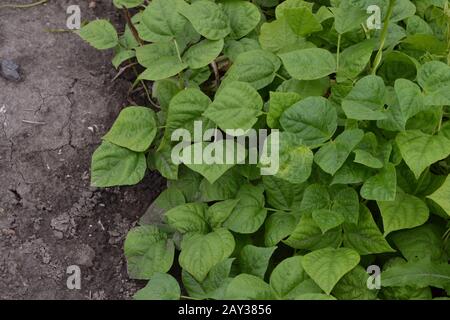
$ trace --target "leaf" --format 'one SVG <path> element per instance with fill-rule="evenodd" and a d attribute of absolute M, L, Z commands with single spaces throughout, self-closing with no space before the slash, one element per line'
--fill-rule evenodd
<path fill-rule="evenodd" d="M 195 30 L 207 39 L 212 40 L 217 40 L 225 38 L 232 31 L 230 25 L 230 20 L 226 14 L 217 3 L 206 0 L 199 0 L 189 5 L 184 3 L 178 7 L 179 12 L 187 18 L 192 24 Z"/>
<path fill-rule="evenodd" d="M 187 233 L 191 232 L 200 233 L 206 233 L 208 230 L 208 225 L 206 221 L 206 215 L 207 205 L 202 203 L 187 203 L 173 208 L 168 211 L 165 215 L 170 226 L 171 226 L 181 233 Z"/>
<path fill-rule="evenodd" d="M 340 184 L 357 184 L 363 182 L 368 179 L 372 174 L 373 176 L 373 171 L 368 168 L 367 167 L 351 161 L 347 161 L 336 173 L 332 181 L 331 185 Z"/>
<path fill-rule="evenodd" d="M 303 7 L 297 7 L 295 8 L 287 8 L 283 11 L 283 15 L 292 29 L 297 35 L 302 36 L 306 36 L 319 31 L 323 30 L 321 23 L 317 19 L 312 12 L 311 8 Z"/>
<path fill-rule="evenodd" d="M 328 142 L 328 143 L 321 147 L 319 151 L 314 155 L 314 162 L 319 165 L 322 170 L 332 175 L 336 173 L 345 162 L 353 149 L 357 146 L 362 139 L 364 135 L 363 131 L 359 129 L 352 129 L 350 130 L 346 130 L 341 134 L 333 141 Z"/>
<path fill-rule="evenodd" d="M 340 53 L 340 61 L 339 68 L 337 71 L 337 77 L 345 79 L 355 79 L 366 67 L 370 60 L 372 53 L 373 53 L 374 41 L 369 39 L 362 42 L 349 47 Z"/>
<path fill-rule="evenodd" d="M 417 80 L 420 85 L 424 90 L 425 94 L 425 104 L 433 106 L 436 105 L 445 105 L 450 104 L 450 67 L 446 64 L 439 61 L 432 61 L 424 64 L 418 71 Z"/>
<path fill-rule="evenodd" d="M 264 233 L 265 245 L 268 247 L 273 246 L 277 244 L 282 240 L 290 235 L 294 230 L 297 223 L 297 218 L 293 214 L 282 212 L 275 212 L 268 217 L 265 223 L 265 235 Z"/>
<path fill-rule="evenodd" d="M 113 4 L 118 8 L 120 8 L 120 9 L 124 7 L 127 8 L 133 8 L 138 6 L 142 4 L 143 2 L 143 0 L 113 0 Z"/>
<path fill-rule="evenodd" d="M 270 92 L 270 101 L 269 112 L 267 116 L 267 123 L 270 128 L 280 128 L 279 119 L 283 112 L 301 99 L 300 95 L 294 92 Z"/>
<path fill-rule="evenodd" d="M 428 220 L 429 212 L 427 205 L 420 199 L 411 195 L 398 191 L 394 201 L 377 201 L 383 219 L 384 233 L 385 236 L 391 232 L 397 230 L 414 228 L 423 224 Z"/>
<path fill-rule="evenodd" d="M 182 192 L 176 188 L 170 187 L 161 193 L 147 209 L 144 214 L 139 221 L 139 225 L 159 224 L 164 218 L 164 213 L 170 209 L 182 204 L 186 202 L 185 198 Z"/>
<path fill-rule="evenodd" d="M 272 160 L 274 153 L 279 153 L 278 159 L 279 165 L 278 171 L 276 173 L 274 177 L 285 180 L 291 183 L 298 184 L 305 182 L 311 174 L 313 161 L 313 152 L 306 146 L 302 143 L 299 135 L 286 132 L 282 132 L 275 135 L 272 134 L 265 140 L 263 152 L 260 158 L 260 163 L 263 168 L 267 165 L 273 166 L 274 164 Z M 277 150 L 274 150 L 274 146 L 276 146 Z"/>
<path fill-rule="evenodd" d="M 264 194 L 263 196 L 264 188 L 247 184 L 242 186 L 238 193 L 237 198 L 239 201 L 230 216 L 227 220 L 224 225 L 234 232 L 248 234 L 256 232 L 263 224 L 267 215 L 267 211 L 264 207 Z"/>
<path fill-rule="evenodd" d="M 207 179 L 203 179 L 200 184 L 199 189 L 202 196 L 202 200 L 206 202 L 213 201 L 217 201 L 231 199 L 235 197 L 241 185 L 245 183 L 245 178 L 240 175 L 237 170 L 231 169 L 218 179 L 213 184 L 209 183 Z"/>
<path fill-rule="evenodd" d="M 302 294 L 296 297 L 296 300 L 310 300 L 308 301 L 317 300 L 337 300 L 333 296 L 325 294 L 319 293 L 309 293 L 307 294 Z"/>
<path fill-rule="evenodd" d="M 186 239 L 183 239 L 181 253 L 179 257 L 179 262 L 182 268 L 188 272 L 198 281 L 202 282 L 205 278 L 210 270 L 218 263 L 229 257 L 233 251 L 235 246 L 234 236 L 227 229 L 218 229 L 205 235 L 196 234 Z"/>
<path fill-rule="evenodd" d="M 388 269 L 381 274 L 382 280 L 381 284 L 385 287 L 396 287 L 408 285 L 420 288 L 431 286 L 443 289 L 448 289 L 450 285 L 450 267 L 448 263 L 442 263 L 440 264 L 428 261 L 420 260 L 422 261 L 410 262 L 401 265 L 393 266 Z"/>
<path fill-rule="evenodd" d="M 212 104 L 206 110 L 203 115 L 216 123 L 222 130 L 231 129 L 242 129 L 244 132 L 253 127 L 257 120 L 257 118 L 261 113 L 263 102 L 259 94 L 250 84 L 243 82 L 236 81 L 228 84 L 217 94 Z"/>
<path fill-rule="evenodd" d="M 194 134 L 194 126 L 196 121 L 202 121 L 202 125 L 204 130 L 208 129 L 211 126 L 202 115 L 211 103 L 211 99 L 198 89 L 188 88 L 176 94 L 170 101 L 167 113 L 166 128 L 164 134 L 164 139 L 171 140 L 171 135 L 178 129 L 185 129 Z"/>
<path fill-rule="evenodd" d="M 223 49 L 224 43 L 223 39 L 214 41 L 208 40 L 204 40 L 190 47 L 183 56 L 183 60 L 187 63 L 190 68 L 194 69 L 198 69 L 206 66 L 216 59 L 219 55 Z"/>
<path fill-rule="evenodd" d="M 275 15 L 277 19 L 282 19 L 287 11 L 290 9 L 295 8 L 303 8 L 303 7 L 307 8 L 310 10 L 314 9 L 313 8 L 313 4 L 303 0 L 288 0 L 281 2 L 275 9 Z"/>
<path fill-rule="evenodd" d="M 190 297 L 200 299 L 205 299 L 209 298 L 216 299 L 224 299 L 226 291 L 228 285 L 231 280 L 229 277 L 232 264 L 235 258 L 231 258 L 222 261 L 214 266 L 210 271 L 205 279 L 201 283 L 196 280 L 193 276 L 184 270 L 182 272 L 182 279 L 184 286 L 189 294 Z"/>
<path fill-rule="evenodd" d="M 432 194 L 427 196 L 427 197 L 437 204 L 450 216 L 450 178 L 448 175 L 445 181 L 439 189 L 437 190 Z"/>
<path fill-rule="evenodd" d="M 408 120 L 420 112 L 426 110 L 422 93 L 419 87 L 411 81 L 404 79 L 397 79 L 395 82 L 395 92 L 398 100 L 388 108 L 389 114 L 387 120 L 381 120 L 382 127 L 378 122 L 379 126 L 387 130 L 400 131 L 404 131 Z"/>
<path fill-rule="evenodd" d="M 235 81 L 246 82 L 253 86 L 257 90 L 261 89 L 273 82 L 276 74 L 281 65 L 281 63 L 278 57 L 272 53 L 261 49 L 257 49 L 241 53 L 236 58 L 233 64 L 226 74 L 223 85 L 225 88 L 231 83 Z"/>
<path fill-rule="evenodd" d="M 183 194 L 179 189 L 172 187 L 173 188 L 170 187 L 166 189 L 154 200 L 153 204 L 155 204 L 162 209 L 167 211 L 168 210 L 175 207 L 185 203 L 185 199 Z"/>
<path fill-rule="evenodd" d="M 347 117 L 347 118 L 359 120 L 378 120 L 385 119 L 386 115 L 384 109 L 385 86 L 381 77 L 370 75 L 359 80 L 349 94 L 343 99 L 342 107 Z"/>
<path fill-rule="evenodd" d="M 306 294 L 321 293 L 321 289 L 311 280 L 304 270 L 302 264 L 302 256 L 295 256 L 286 259 L 280 262 L 273 271 L 270 277 L 270 285 L 273 291 L 276 295 L 278 299 L 287 300 L 297 299 L 299 295 Z"/>
<path fill-rule="evenodd" d="M 357 192 L 353 188 L 349 187 L 344 187 L 335 194 L 333 198 L 331 209 L 333 211 L 341 214 L 344 218 L 347 223 L 351 223 L 356 224 L 358 223 L 359 215 L 359 198 Z"/>
<path fill-rule="evenodd" d="M 183 192 L 186 202 L 193 202 L 197 201 L 200 197 L 199 190 L 199 186 L 202 179 L 201 175 L 191 170 L 184 166 L 180 166 L 179 171 L 178 180 L 168 180 L 168 187 L 176 188 Z"/>
<path fill-rule="evenodd" d="M 449 156 L 450 154 L 450 140 L 440 135 L 435 136 L 426 134 L 418 130 L 409 130 L 404 132 L 399 133 L 396 138 L 396 142 L 400 150 L 402 156 L 408 166 L 413 172 L 417 180 L 423 171 L 432 164 Z"/>
<path fill-rule="evenodd" d="M 230 283 L 227 290 L 226 297 L 227 300 L 269 300 L 273 299 L 273 294 L 271 290 L 270 286 L 261 279 L 255 276 L 246 274 L 238 274 Z"/>
<path fill-rule="evenodd" d="M 210 207 L 209 208 L 206 215 L 209 223 L 212 228 L 220 228 L 222 225 L 229 217 L 236 206 L 240 200 L 234 199 L 226 200 L 219 202 L 217 202 Z"/>
<path fill-rule="evenodd" d="M 266 195 L 267 203 L 273 207 L 277 209 L 284 210 L 288 210 L 296 208 L 300 204 L 305 186 L 304 184 L 293 184 L 285 180 L 277 178 L 273 176 L 263 176 L 262 179 L 264 186 Z"/>
<path fill-rule="evenodd" d="M 338 33 L 343 34 L 354 30 L 360 27 L 360 25 L 366 21 L 368 17 L 366 11 L 361 9 L 362 8 L 351 6 L 347 6 L 349 7 L 330 8 L 335 18 L 335 22 L 334 27 Z"/>
<path fill-rule="evenodd" d="M 303 267 L 306 272 L 326 294 L 330 294 L 337 282 L 346 274 L 359 264 L 360 258 L 357 252 L 351 249 L 343 248 L 336 249 L 332 248 L 326 248 L 314 251 L 304 256 L 302 262 Z"/>
<path fill-rule="evenodd" d="M 360 215 L 357 224 L 344 224 L 344 246 L 356 250 L 360 255 L 364 255 L 389 252 L 393 252 L 396 250 L 393 250 L 383 236 L 381 232 L 378 228 L 373 218 L 371 213 L 367 207 L 360 205 Z"/>
<path fill-rule="evenodd" d="M 239 254 L 238 262 L 241 273 L 257 276 L 263 280 L 271 257 L 273 253 L 278 247 L 267 247 L 269 248 L 262 247 L 258 247 L 251 245 L 247 245 L 242 248 Z"/>
<path fill-rule="evenodd" d="M 412 16 L 407 19 L 406 22 L 407 27 L 406 30 L 408 34 L 409 35 L 420 34 L 424 34 L 433 35 L 433 31 L 426 21 L 420 17 L 418 16 Z"/>
<path fill-rule="evenodd" d="M 107 187 L 123 185 L 133 185 L 139 183 L 144 177 L 147 168 L 145 156 L 143 153 L 137 153 L 122 147 L 117 146 L 106 141 L 104 141 L 93 154 L 91 168 L 91 185 L 98 187 Z"/>
<path fill-rule="evenodd" d="M 303 49 L 280 54 L 279 55 L 288 73 L 294 78 L 300 80 L 313 80 L 325 77 L 336 71 L 336 61 L 332 54 L 328 50 L 317 48 L 311 48 L 307 49 Z"/>
<path fill-rule="evenodd" d="M 153 87 L 153 91 L 152 93 L 153 97 L 157 99 L 162 109 L 165 110 L 169 107 L 169 103 L 174 96 L 181 91 L 177 83 L 171 79 L 165 79 L 154 82 Z"/>
<path fill-rule="evenodd" d="M 368 179 L 363 185 L 360 191 L 361 196 L 365 199 L 369 200 L 386 201 L 394 201 L 397 188 L 395 165 L 388 163 L 378 174 Z"/>
<path fill-rule="evenodd" d="M 116 145 L 138 152 L 144 152 L 149 148 L 157 133 L 157 126 L 154 112 L 151 109 L 143 107 L 128 107 L 122 110 L 111 129 L 103 138 L 105 140 Z"/>
<path fill-rule="evenodd" d="M 239 39 L 245 36 L 253 30 L 257 26 L 261 19 L 261 14 L 258 9 L 255 5 L 249 2 L 237 0 L 227 0 L 222 3 L 222 7 L 224 11 L 230 19 L 231 32 L 229 36 L 233 39 Z"/>
<path fill-rule="evenodd" d="M 116 47 L 118 45 L 119 41 L 117 33 L 114 27 L 111 23 L 106 20 L 99 19 L 101 20 L 95 20 L 82 27 L 77 33 L 83 40 L 87 41 L 90 45 L 99 50 L 104 50 Z"/>
<path fill-rule="evenodd" d="M 364 135 L 364 137 L 360 143 L 354 151 L 355 155 L 354 162 L 359 163 L 371 168 L 382 169 L 389 160 L 392 150 L 392 146 L 389 142 L 379 141 L 375 134 L 373 132 L 369 132 Z"/>
<path fill-rule="evenodd" d="M 390 21 L 395 22 L 403 20 L 410 17 L 414 15 L 416 11 L 416 7 L 411 1 L 407 0 L 397 0 L 394 6 L 392 15 Z"/>
<path fill-rule="evenodd" d="M 239 55 L 245 52 L 255 50 L 261 49 L 261 47 L 257 40 L 249 38 L 243 38 L 239 40 L 225 39 L 225 44 L 223 52 L 225 56 L 229 58 L 231 61 L 235 61 Z"/>
<path fill-rule="evenodd" d="M 323 234 L 321 230 L 317 224 L 313 220 L 310 213 L 304 212 L 301 217 L 299 224 L 295 228 L 289 238 L 284 241 L 287 245 L 293 248 L 297 249 L 316 250 L 328 247 L 337 247 L 341 244 L 342 240 L 342 236 L 341 229 L 337 228 L 329 231 Z"/>
<path fill-rule="evenodd" d="M 114 57 L 112 61 L 113 66 L 117 69 L 119 68 L 122 63 L 126 61 L 135 57 L 136 56 L 135 51 L 131 50 L 119 50 L 121 51 L 116 51 L 116 55 Z"/>
<path fill-rule="evenodd" d="M 159 42 L 157 43 L 149 44 L 136 48 L 136 54 L 139 64 L 147 68 L 144 72 L 140 74 L 138 79 L 143 80 L 153 80 L 151 81 L 159 80 L 171 77 L 177 74 L 189 66 L 177 56 L 175 44 L 172 42 Z"/>
<path fill-rule="evenodd" d="M 315 222 L 319 227 L 321 229 L 322 233 L 324 233 L 339 226 L 345 221 L 344 217 L 340 213 L 329 210 L 324 209 L 321 209 L 313 211 L 312 216 L 312 217 Z"/>
<path fill-rule="evenodd" d="M 327 77 L 325 77 L 320 79 L 307 81 L 305 80 L 290 79 L 283 82 L 277 89 L 277 91 L 282 92 L 294 92 L 298 94 L 303 98 L 311 96 L 322 96 L 326 94 L 330 87 L 330 79 Z"/>
<path fill-rule="evenodd" d="M 406 37 L 406 38 L 402 40 L 402 49 L 408 52 L 413 52 L 425 54 L 426 53 L 439 55 L 443 55 L 447 52 L 446 42 L 442 41 L 434 35 L 420 34 L 410 35 Z"/>
<path fill-rule="evenodd" d="M 281 18 L 270 22 L 266 22 L 262 24 L 259 36 L 259 41 L 262 49 L 275 53 L 280 53 L 287 52 L 298 49 L 303 49 L 315 47 L 312 43 L 308 42 L 303 38 L 296 34 L 294 32 L 285 18 Z"/>
<path fill-rule="evenodd" d="M 440 262 L 444 262 L 447 260 L 443 245 L 441 238 L 442 235 L 438 227 L 432 224 L 425 224 L 425 225 L 412 229 L 399 231 L 394 233 L 390 236 L 395 245 L 401 253 L 408 261 L 427 260 Z"/>
<path fill-rule="evenodd" d="M 218 140 L 211 143 L 203 143 L 201 142 L 190 145 L 180 150 L 180 154 L 178 159 L 190 169 L 201 174 L 204 177 L 212 184 L 238 163 L 240 163 L 245 159 L 245 147 L 237 143 L 230 143 L 225 140 Z M 233 156 L 232 161 L 229 161 L 230 154 Z"/>
<path fill-rule="evenodd" d="M 179 300 L 181 295 L 181 290 L 178 283 L 176 279 L 170 275 L 165 273 L 155 273 L 150 280 L 146 286 L 135 293 L 132 299 L 139 300 Z"/>
<path fill-rule="evenodd" d="M 317 145 L 330 139 L 336 130 L 337 126 L 337 114 L 335 109 L 331 103 L 326 99 L 322 97 L 309 97 L 298 102 L 284 112 L 280 119 L 280 124 L 286 131 L 298 134 L 299 138 L 301 138 L 306 145 L 311 146 Z"/>
<path fill-rule="evenodd" d="M 178 175 L 179 167 L 178 165 L 173 163 L 171 156 L 171 149 L 167 148 L 163 148 L 165 149 L 149 153 L 147 157 L 147 162 L 151 165 L 151 169 L 156 169 L 165 178 L 174 180 L 178 179 Z"/>
<path fill-rule="evenodd" d="M 159 42 L 172 41 L 173 39 L 181 37 L 188 22 L 184 17 L 177 12 L 177 4 L 181 1 L 175 0 L 153 0 L 146 8 L 143 12 L 140 25 L 144 27 L 138 29 L 140 38 L 148 42 Z"/>
<path fill-rule="evenodd" d="M 393 85 L 396 80 L 401 78 L 411 80 L 415 80 L 417 73 L 417 69 L 416 62 L 413 58 L 402 52 L 398 51 L 393 51 L 386 54 L 384 58 L 382 64 L 378 70 L 377 74 L 383 78 L 387 85 Z"/>
<path fill-rule="evenodd" d="M 332 292 L 333 296 L 340 300 L 376 300 L 378 291 L 368 289 L 367 282 L 369 275 L 362 266 L 358 266 L 352 270 L 348 273 L 337 283 Z"/>
<path fill-rule="evenodd" d="M 167 239 L 167 235 L 154 226 L 147 225 L 135 228 L 130 231 L 127 236 L 124 245 L 124 250 L 127 261 L 128 276 L 133 279 L 150 279 L 157 273 L 165 273 L 169 271 L 172 266 L 174 257 L 175 249 L 173 242 Z"/>
<path fill-rule="evenodd" d="M 300 208 L 301 211 L 312 211 L 318 209 L 325 209 L 330 207 L 331 203 L 330 196 L 326 187 L 322 185 L 318 184 L 311 184 L 305 189 L 301 203 Z"/>

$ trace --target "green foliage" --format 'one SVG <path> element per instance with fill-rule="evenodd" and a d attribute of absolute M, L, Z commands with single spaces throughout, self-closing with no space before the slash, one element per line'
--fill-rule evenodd
<path fill-rule="evenodd" d="M 135 13 L 125 28 L 117 30 L 106 20 L 96 20 L 84 26 L 77 34 L 98 50 L 114 49 L 113 65 L 117 68 L 133 66 L 137 72 L 135 86 L 145 86 L 150 100 L 124 109 L 93 155 L 91 184 L 98 187 L 132 185 L 140 182 L 148 169 L 157 171 L 168 180 L 168 187 L 151 206 L 136 228 L 129 232 L 124 246 L 130 278 L 149 280 L 147 286 L 136 293 L 134 299 L 180 299 L 183 291 L 192 299 L 422 299 L 443 298 L 450 293 L 449 241 L 450 197 L 450 41 L 450 11 L 448 1 L 377 0 L 373 1 L 235 0 L 113 0 L 115 7 Z M 223 160 L 225 155 L 217 151 L 222 141 L 216 137 L 228 129 L 240 129 L 232 134 L 238 142 L 251 128 L 268 130 L 268 138 L 254 147 L 234 142 L 224 151 L 239 150 L 235 163 L 188 162 L 187 157 L 197 149 L 205 150 L 216 159 Z M 369 30 L 367 5 L 380 5 L 383 24 L 382 30 Z M 382 268 L 381 289 L 369 289 L 367 268 L 371 263 Z M 279 169 L 271 175 L 264 175 L 271 152 L 279 152 Z M 191 135 L 181 147 L 173 139 L 179 128 Z M 258 164 L 246 162 L 255 150 L 262 154 Z M 181 280 L 172 271 L 181 269 Z"/>

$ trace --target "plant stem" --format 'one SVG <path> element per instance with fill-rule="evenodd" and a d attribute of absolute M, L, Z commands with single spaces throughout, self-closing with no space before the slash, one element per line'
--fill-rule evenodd
<path fill-rule="evenodd" d="M 178 44 L 176 40 L 177 39 L 173 39 L 174 44 L 176 49 L 177 55 L 180 62 L 183 62 L 181 56 L 181 55 Z"/>
<path fill-rule="evenodd" d="M 336 71 L 340 70 L 339 69 L 340 61 L 340 54 L 341 40 L 342 36 L 340 33 L 338 36 L 337 46 L 337 50 L 336 65 Z"/>
<path fill-rule="evenodd" d="M 441 129 L 443 121 L 444 114 L 443 112 L 440 118 L 440 121 L 439 121 L 437 129 L 437 133 L 439 133 Z"/>
<path fill-rule="evenodd" d="M 123 10 L 126 22 L 132 33 L 135 39 L 141 46 L 143 45 L 143 41 L 141 40 L 135 27 L 132 22 L 132 20 L 129 11 L 124 7 L 123 6 Z"/>
<path fill-rule="evenodd" d="M 42 0 L 34 3 L 21 5 L 17 4 L 12 4 L 0 5 L 0 9 L 5 8 L 23 9 L 29 8 L 43 4 L 44 4 L 49 1 L 47 0 Z"/>
<path fill-rule="evenodd" d="M 201 300 L 199 299 L 187 296 L 181 295 L 180 298 L 188 300 Z"/>
<path fill-rule="evenodd" d="M 174 45 L 176 50 L 177 56 L 181 64 L 183 61 L 181 57 L 181 53 L 179 49 L 178 43 L 177 43 L 176 39 L 173 39 Z M 183 88 L 185 87 L 183 77 L 183 71 L 182 71 L 178 74 L 179 78 L 179 83 L 181 88 Z"/>
<path fill-rule="evenodd" d="M 370 32 L 366 27 L 363 22 L 361 25 L 361 26 L 365 34 L 366 38 L 366 39 L 370 39 L 371 38 L 370 33 Z"/>
<path fill-rule="evenodd" d="M 383 54 L 383 50 L 385 43 L 388 31 L 389 21 L 392 15 L 394 6 L 396 0 L 389 0 L 389 5 L 387 15 L 384 24 L 381 36 L 381 41 L 380 46 L 374 61 L 374 65 L 372 71 L 372 75 L 375 75 L 378 68 L 381 62 Z"/>
<path fill-rule="evenodd" d="M 274 74 L 279 78 L 283 80 L 284 81 L 286 81 L 289 80 L 279 74 L 278 73 Z"/>
<path fill-rule="evenodd" d="M 215 78 L 215 87 L 218 88 L 220 84 L 220 75 L 218 67 L 216 61 L 214 61 L 210 63 L 210 65 L 213 70 Z"/>

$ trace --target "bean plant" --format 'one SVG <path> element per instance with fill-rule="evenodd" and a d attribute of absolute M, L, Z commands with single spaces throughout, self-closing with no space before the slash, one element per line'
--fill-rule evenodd
<path fill-rule="evenodd" d="M 167 181 L 167 186 L 125 240 L 124 248 L 129 276 L 134 279 L 148 280 L 148 284 L 134 295 L 135 299 L 445 299 L 450 295 L 449 237 L 450 197 L 450 8 L 448 0 L 251 0 L 113 0 L 114 5 L 123 13 L 125 27 L 117 29 L 107 20 L 95 20 L 83 26 L 77 34 L 98 50 L 114 49 L 112 64 L 120 71 L 135 69 L 136 75 L 132 87 L 147 93 L 145 104 L 125 107 L 93 155 L 91 182 L 96 188 L 139 184 L 148 171 L 158 171 Z M 252 129 L 265 130 L 271 135 L 255 149 L 262 151 L 276 132 L 279 138 L 279 170 L 272 175 L 263 175 L 264 162 L 206 163 L 174 162 L 173 153 L 180 144 L 172 138 L 179 128 L 195 135 L 196 123 L 204 125 L 200 135 L 210 129 L 222 134 L 229 129 L 242 129 L 242 136 Z M 189 140 L 181 150 L 192 150 L 196 146 L 213 148 L 222 141 L 215 136 L 206 141 Z"/>

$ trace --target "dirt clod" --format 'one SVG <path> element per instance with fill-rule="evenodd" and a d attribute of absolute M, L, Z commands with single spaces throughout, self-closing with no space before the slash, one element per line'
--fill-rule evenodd
<path fill-rule="evenodd" d="M 0 75 L 6 79 L 6 80 L 13 81 L 17 82 L 21 80 L 21 76 L 19 71 L 19 67 L 20 68 L 18 64 L 11 60 L 4 59 L 0 59 Z"/>
<path fill-rule="evenodd" d="M 84 244 L 76 251 L 74 259 L 74 263 L 81 266 L 92 267 L 94 263 L 93 263 L 95 256 L 95 251 L 88 245 Z"/>

